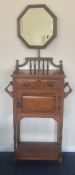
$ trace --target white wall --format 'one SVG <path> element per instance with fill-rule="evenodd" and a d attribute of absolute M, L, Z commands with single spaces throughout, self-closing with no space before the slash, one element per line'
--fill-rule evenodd
<path fill-rule="evenodd" d="M 41 3 L 45 4 L 54 12 L 57 17 L 58 21 L 58 31 L 57 36 L 49 46 L 41 51 L 41 56 L 51 56 L 55 59 L 55 63 L 57 63 L 61 59 L 63 60 L 64 68 L 65 73 L 67 77 L 66 80 L 68 80 L 73 90 L 72 94 L 68 96 L 68 98 L 64 100 L 64 114 L 63 135 L 63 139 L 62 150 L 65 151 L 75 151 L 75 141 L 74 137 L 75 129 L 75 96 L 75 78 L 74 80 L 75 72 L 75 0 L 43 0 L 28 0 L 24 0 L 20 1 L 16 0 L 6 0 L 8 1 L 2 0 L 4 1 L 0 1 L 0 151 L 13 151 L 13 115 L 12 98 L 11 98 L 5 93 L 4 89 L 11 79 L 10 75 L 11 75 L 15 65 L 15 60 L 18 59 L 22 62 L 23 62 L 25 56 L 37 56 L 37 51 L 33 49 L 28 49 L 21 41 L 17 36 L 17 17 L 28 4 L 36 4 Z M 29 129 L 27 133 L 28 138 L 32 140 L 35 140 L 37 135 L 38 140 L 42 139 L 48 141 L 49 139 L 49 133 L 51 130 L 49 129 L 50 125 L 49 120 L 43 120 L 45 121 L 40 120 L 36 122 L 38 122 L 39 126 L 37 127 L 35 120 L 26 120 L 26 122 L 23 128 L 23 130 L 26 125 L 26 129 L 25 134 L 27 130 L 27 125 Z M 23 138 L 25 136 L 23 132 L 21 137 Z M 33 128 L 34 123 L 36 127 Z M 44 132 L 44 138 L 43 136 L 42 138 L 43 134 L 42 132 Z M 47 124 L 47 127 L 44 125 Z M 31 131 L 30 129 L 31 126 Z"/>

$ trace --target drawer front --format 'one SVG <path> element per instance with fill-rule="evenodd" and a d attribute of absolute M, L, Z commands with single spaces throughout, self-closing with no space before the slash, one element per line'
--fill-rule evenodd
<path fill-rule="evenodd" d="M 51 80 L 46 80 L 48 79 L 44 80 L 40 80 L 40 88 L 54 89 L 58 89 L 61 88 L 61 81 Z"/>
<path fill-rule="evenodd" d="M 28 79 L 30 78 L 26 79 L 22 78 L 17 78 L 16 81 L 16 88 L 20 90 L 23 89 L 33 89 L 38 87 L 38 83 L 37 79 Z"/>
<path fill-rule="evenodd" d="M 51 97 L 43 96 L 22 96 L 22 112 L 25 113 L 32 113 L 45 114 L 54 113 L 55 111 L 56 100 L 55 96 L 49 96 Z"/>
<path fill-rule="evenodd" d="M 27 78 L 29 79 L 25 78 L 18 78 L 16 79 L 14 84 L 15 84 L 17 90 L 22 90 L 33 89 L 37 89 L 37 88 L 41 90 L 41 89 L 44 90 L 42 89 L 53 90 L 60 89 L 62 86 L 62 84 L 60 80 L 52 80 L 48 79 L 36 78 Z"/>

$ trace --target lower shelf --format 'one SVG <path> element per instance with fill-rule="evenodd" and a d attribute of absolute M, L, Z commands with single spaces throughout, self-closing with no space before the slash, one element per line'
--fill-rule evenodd
<path fill-rule="evenodd" d="M 47 142 L 20 142 L 17 147 L 16 152 L 16 159 L 21 159 L 28 160 L 26 159 L 31 160 L 58 160 L 59 158 L 59 147 L 57 143 L 55 142 L 49 142 L 51 143 Z"/>

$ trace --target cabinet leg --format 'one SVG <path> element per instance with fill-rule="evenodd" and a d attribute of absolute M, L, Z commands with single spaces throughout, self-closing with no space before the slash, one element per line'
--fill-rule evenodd
<path fill-rule="evenodd" d="M 13 166 L 16 167 L 16 155 L 14 153 L 13 160 Z"/>
<path fill-rule="evenodd" d="M 59 163 L 61 169 L 62 166 L 62 154 L 59 158 Z"/>

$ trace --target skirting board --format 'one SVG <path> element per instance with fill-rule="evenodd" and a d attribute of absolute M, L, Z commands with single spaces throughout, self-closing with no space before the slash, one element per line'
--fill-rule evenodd
<path fill-rule="evenodd" d="M 75 146 L 68 146 L 63 148 L 62 147 L 62 152 L 75 152 Z"/>

